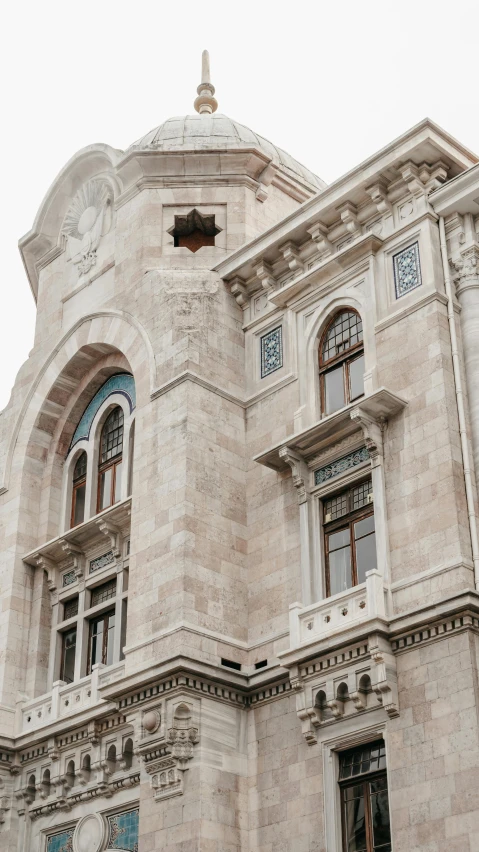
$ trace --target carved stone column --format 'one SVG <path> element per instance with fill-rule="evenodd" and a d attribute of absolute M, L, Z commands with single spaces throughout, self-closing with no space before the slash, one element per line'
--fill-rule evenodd
<path fill-rule="evenodd" d="M 313 525 L 312 500 L 309 487 L 310 473 L 307 465 L 300 455 L 288 447 L 283 447 L 279 452 L 280 457 L 291 467 L 293 482 L 297 492 L 300 516 L 301 583 L 302 599 L 302 604 L 306 606 L 320 599 L 320 592 L 314 567 L 313 548 Z"/>
<path fill-rule="evenodd" d="M 465 221 L 466 230 L 465 243 L 461 251 L 461 259 L 455 262 L 456 274 L 455 278 L 457 295 L 461 308 L 460 316 L 465 370 L 471 425 L 473 454 L 475 469 L 476 483 L 479 482 L 479 244 L 473 223 Z M 468 214 L 463 218 L 467 220 Z"/>
<path fill-rule="evenodd" d="M 359 406 L 351 411 L 351 419 L 359 425 L 362 429 L 366 446 L 369 452 L 371 463 L 371 475 L 374 503 L 374 509 L 378 566 L 386 584 L 390 584 L 390 566 L 386 498 L 384 466 L 383 436 L 387 421 L 383 418 L 374 419 L 365 412 Z"/>

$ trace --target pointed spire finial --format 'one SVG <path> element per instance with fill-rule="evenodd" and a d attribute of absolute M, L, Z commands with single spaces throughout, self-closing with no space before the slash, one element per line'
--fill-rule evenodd
<path fill-rule="evenodd" d="M 205 49 L 202 54 L 202 79 L 200 84 L 197 89 L 198 96 L 195 100 L 194 105 L 195 110 L 201 114 L 211 114 L 217 110 L 218 106 L 217 100 L 214 96 L 215 92 L 215 88 L 210 81 L 210 69 L 209 52 Z"/>

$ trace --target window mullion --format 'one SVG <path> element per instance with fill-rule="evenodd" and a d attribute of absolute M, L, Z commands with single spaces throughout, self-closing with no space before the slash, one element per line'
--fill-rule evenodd
<path fill-rule="evenodd" d="M 371 807 L 370 796 L 369 781 L 364 781 L 363 785 L 364 793 L 365 818 L 366 826 L 367 852 L 374 852 L 372 827 L 371 816 Z"/>

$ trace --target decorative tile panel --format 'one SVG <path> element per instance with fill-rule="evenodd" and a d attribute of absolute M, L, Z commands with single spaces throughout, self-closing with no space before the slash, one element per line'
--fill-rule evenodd
<path fill-rule="evenodd" d="M 319 485 L 360 464 L 369 459 L 369 451 L 365 446 L 359 449 L 346 455 L 323 467 L 316 470 L 314 474 L 315 485 Z"/>
<path fill-rule="evenodd" d="M 74 829 L 70 828 L 60 832 L 49 836 L 47 840 L 46 852 L 73 852 L 73 839 Z"/>
<path fill-rule="evenodd" d="M 115 562 L 115 558 L 112 550 L 90 561 L 89 569 L 89 573 L 91 574 Z"/>
<path fill-rule="evenodd" d="M 62 579 L 62 587 L 66 587 L 74 583 L 75 583 L 76 579 L 75 570 L 71 570 L 63 574 Z"/>
<path fill-rule="evenodd" d="M 396 298 L 399 298 L 422 284 L 419 253 L 419 245 L 417 242 L 393 256 L 394 276 L 395 282 Z"/>
<path fill-rule="evenodd" d="M 119 393 L 126 397 L 129 403 L 130 412 L 136 407 L 136 395 L 135 384 L 133 376 L 125 373 L 112 376 L 105 382 L 92 399 L 85 410 L 76 429 L 71 442 L 69 452 L 78 441 L 89 438 L 89 434 L 94 417 L 101 406 L 109 396 L 115 393 Z"/>
<path fill-rule="evenodd" d="M 107 847 L 111 849 L 126 850 L 129 852 L 138 852 L 138 840 L 139 808 L 123 812 L 108 817 L 109 835 Z"/>
<path fill-rule="evenodd" d="M 283 366 L 283 353 L 282 330 L 282 326 L 279 326 L 260 338 L 261 352 L 261 378 L 264 378 L 273 372 L 279 369 Z"/>

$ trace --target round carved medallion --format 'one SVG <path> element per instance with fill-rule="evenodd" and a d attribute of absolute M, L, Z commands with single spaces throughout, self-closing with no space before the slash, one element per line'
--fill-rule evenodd
<path fill-rule="evenodd" d="M 158 729 L 160 725 L 161 719 L 159 712 L 155 709 L 145 712 L 143 719 L 143 726 L 146 731 L 150 734 L 154 733 Z"/>
<path fill-rule="evenodd" d="M 89 814 L 79 821 L 76 827 L 73 838 L 73 848 L 74 852 L 99 852 L 103 844 L 105 831 L 104 825 L 99 815 L 95 814 Z"/>

